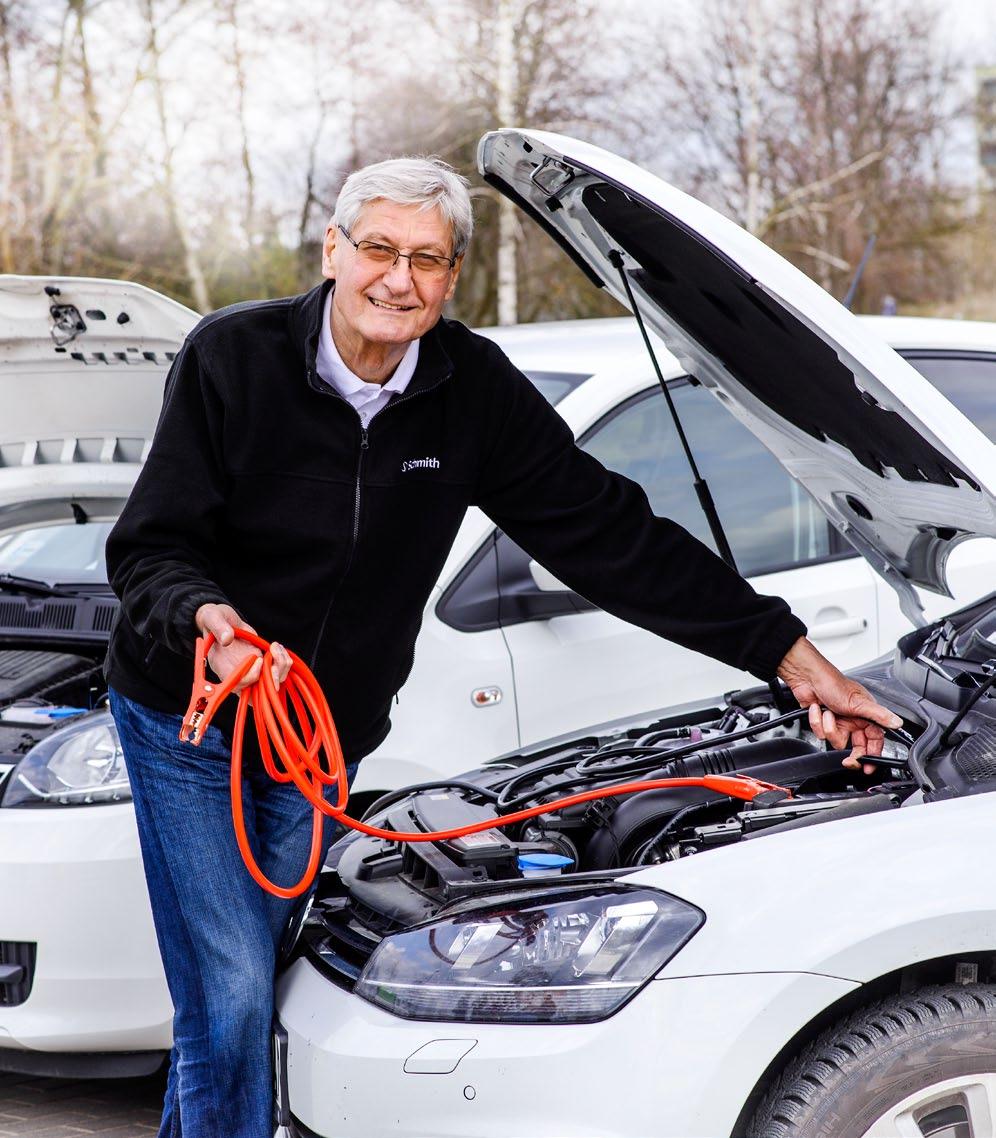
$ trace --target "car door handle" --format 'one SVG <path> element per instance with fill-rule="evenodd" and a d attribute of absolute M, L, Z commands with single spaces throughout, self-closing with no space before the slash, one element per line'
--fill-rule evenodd
<path fill-rule="evenodd" d="M 811 640 L 830 639 L 859 634 L 867 629 L 868 623 L 864 618 L 846 618 L 827 621 L 812 626 L 808 631 L 808 635 Z"/>

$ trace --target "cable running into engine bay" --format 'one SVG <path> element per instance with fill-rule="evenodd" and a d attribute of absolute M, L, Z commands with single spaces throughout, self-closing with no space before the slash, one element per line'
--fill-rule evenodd
<path fill-rule="evenodd" d="M 505 827 L 586 802 L 651 790 L 696 786 L 746 802 L 769 790 L 791 795 L 788 790 L 747 776 L 730 775 L 653 779 L 604 786 L 450 830 L 431 832 L 399 832 L 374 826 L 347 815 L 348 793 L 346 765 L 329 705 L 307 663 L 288 649 L 293 664 L 286 680 L 278 691 L 272 677 L 273 660 L 268 641 L 244 629 L 236 629 L 234 635 L 263 651 L 263 664 L 259 681 L 240 690 L 232 743 L 231 790 L 233 823 L 240 852 L 251 875 L 265 891 L 283 898 L 296 898 L 308 890 L 320 866 L 324 817 L 329 817 L 345 827 L 385 841 L 408 843 L 447 841 L 501 827 Z M 250 705 L 264 766 L 271 779 L 284 783 L 292 781 L 314 809 L 311 848 L 305 873 L 294 886 L 284 887 L 270 881 L 258 866 L 249 843 L 244 820 L 242 793 L 242 753 L 248 712 Z M 216 641 L 213 634 L 197 639 L 192 696 L 179 737 L 197 746 L 215 713 L 256 663 L 251 656 L 220 684 L 206 679 L 207 656 Z M 335 801 L 325 801 L 323 789 L 335 786 Z"/>

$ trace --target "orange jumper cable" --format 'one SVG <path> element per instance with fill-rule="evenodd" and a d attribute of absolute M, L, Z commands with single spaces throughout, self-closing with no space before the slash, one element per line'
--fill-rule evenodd
<path fill-rule="evenodd" d="M 262 888 L 279 897 L 294 898 L 307 891 L 318 870 L 322 852 L 323 821 L 326 816 L 357 832 L 394 842 L 423 842 L 451 840 L 491 829 L 509 826 L 584 802 L 651 790 L 696 786 L 747 802 L 763 792 L 786 789 L 747 776 L 727 775 L 643 780 L 596 788 L 491 819 L 445 831 L 431 832 L 398 832 L 369 825 L 346 814 L 348 799 L 346 765 L 331 712 L 315 677 L 302 659 L 288 650 L 293 665 L 285 683 L 278 691 L 271 675 L 273 660 L 268 642 L 247 630 L 235 629 L 235 636 L 256 646 L 264 653 L 260 680 L 240 691 L 232 744 L 231 785 L 233 823 L 239 848 L 249 872 Z M 314 809 L 311 850 L 303 877 L 292 887 L 273 884 L 261 871 L 250 848 L 244 822 L 241 780 L 245 725 L 250 704 L 265 770 L 276 782 L 293 782 Z M 222 683 L 212 683 L 206 676 L 207 656 L 216 639 L 210 634 L 197 639 L 193 691 L 179 737 L 197 746 L 221 703 L 230 695 L 256 662 L 251 656 Z M 325 801 L 322 788 L 336 785 L 335 802 Z M 291 708 L 298 726 L 291 722 Z"/>

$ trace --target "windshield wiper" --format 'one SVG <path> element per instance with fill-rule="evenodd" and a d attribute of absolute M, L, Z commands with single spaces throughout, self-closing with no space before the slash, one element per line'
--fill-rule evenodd
<path fill-rule="evenodd" d="M 4 589 L 25 594 L 46 597 L 72 597 L 74 594 L 59 588 L 44 581 L 14 575 L 6 573 L 0 573 L 0 589 Z"/>

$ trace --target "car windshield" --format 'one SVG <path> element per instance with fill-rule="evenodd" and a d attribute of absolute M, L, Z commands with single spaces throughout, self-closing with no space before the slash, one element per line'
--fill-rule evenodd
<path fill-rule="evenodd" d="M 90 522 L 82 524 L 68 523 L 18 531 L 0 537 L 0 573 L 40 580 L 49 583 L 84 584 L 107 584 L 104 545 L 111 528 L 112 522 Z"/>
<path fill-rule="evenodd" d="M 993 383 L 996 378 L 996 357 L 989 353 L 960 353 L 932 354 L 925 352 L 903 353 L 909 362 L 941 391 L 943 395 L 992 440 L 996 441 L 996 402 L 992 397 Z"/>
<path fill-rule="evenodd" d="M 586 374 L 526 369 L 524 373 L 551 405 L 556 405 L 567 395 L 583 382 L 590 377 L 590 373 Z"/>

